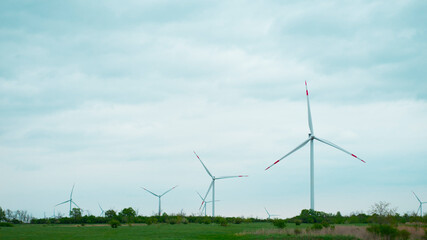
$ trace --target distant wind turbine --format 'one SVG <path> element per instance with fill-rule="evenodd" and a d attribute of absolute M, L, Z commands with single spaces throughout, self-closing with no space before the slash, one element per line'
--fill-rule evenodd
<path fill-rule="evenodd" d="M 202 213 L 204 210 L 204 214 L 205 216 L 207 215 L 206 211 L 207 205 L 207 203 L 211 203 L 213 201 L 204 201 L 204 206 L 203 204 Z M 200 192 L 195 192 L 198 194 L 202 201 L 204 200 L 203 197 L 198 193 Z M 221 200 L 216 200 L 217 202 Z"/>
<path fill-rule="evenodd" d="M 291 151 L 265 169 L 266 170 L 267 170 L 282 160 L 290 155 L 304 146 L 309 142 L 310 142 L 310 209 L 314 211 L 314 140 L 317 140 L 325 144 L 335 148 L 356 158 L 365 163 L 366 162 L 355 155 L 340 147 L 326 140 L 316 137 L 315 137 L 313 128 L 309 99 L 309 95 L 307 87 L 307 82 L 305 82 L 306 90 L 307 101 L 308 117 L 308 123 L 310 131 L 309 136 L 308 134 L 308 139 L 301 143 L 301 144 Z"/>
<path fill-rule="evenodd" d="M 248 175 L 229 176 L 217 177 L 213 176 L 206 167 L 194 150 L 194 153 L 197 157 L 205 169 L 206 171 L 212 179 L 212 181 L 204 198 L 203 199 L 200 209 L 203 205 L 205 200 L 211 189 L 212 189 L 212 217 L 216 216 L 215 215 L 215 180 L 231 178 L 246 177 L 248 177 Z"/>
<path fill-rule="evenodd" d="M 172 190 L 178 186 L 174 186 L 174 187 L 168 190 L 162 194 L 160 195 L 154 193 L 147 189 L 143 187 L 141 187 L 141 188 L 155 196 L 159 198 L 159 207 L 158 214 L 160 217 L 161 213 L 161 197 L 164 196 L 164 195 Z"/>
<path fill-rule="evenodd" d="M 427 203 L 427 202 L 423 202 L 421 201 L 415 193 L 414 191 L 413 193 L 415 197 L 416 197 L 420 204 L 418 209 L 417 211 L 417 215 L 419 211 L 420 212 L 420 216 L 423 217 L 423 213 L 422 206 L 424 203 Z"/>
<path fill-rule="evenodd" d="M 101 212 L 100 216 L 103 216 L 101 215 L 105 214 L 105 212 L 102 208 L 100 204 L 98 202 L 99 209 L 100 207 Z"/>
<path fill-rule="evenodd" d="M 69 200 L 63 202 L 56 205 L 55 206 L 61 205 L 69 202 L 70 204 L 70 209 L 69 214 L 71 214 L 72 204 L 73 204 L 79 208 L 80 210 L 81 208 L 72 200 L 72 196 L 75 184 L 73 184 L 73 185 L 70 196 Z"/>
<path fill-rule="evenodd" d="M 264 206 L 264 208 L 268 215 L 268 218 L 266 219 L 271 219 L 272 216 L 280 216 L 278 215 L 270 214 L 266 208 Z"/>

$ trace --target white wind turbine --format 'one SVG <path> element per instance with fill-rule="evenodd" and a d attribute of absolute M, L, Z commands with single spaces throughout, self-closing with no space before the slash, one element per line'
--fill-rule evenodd
<path fill-rule="evenodd" d="M 211 203 L 213 201 L 204 201 L 203 197 L 197 192 L 196 192 L 204 203 L 203 205 L 202 212 L 204 211 L 204 215 L 207 216 L 206 210 L 207 208 L 207 203 Z M 219 200 L 216 200 L 217 203 Z"/>
<path fill-rule="evenodd" d="M 419 211 L 420 212 L 420 216 L 423 217 L 422 205 L 425 203 L 427 203 L 427 202 L 422 202 L 414 192 L 413 193 L 415 197 L 416 197 L 420 204 L 418 209 L 417 211 L 417 215 Z"/>
<path fill-rule="evenodd" d="M 195 154 L 205 169 L 206 171 L 212 179 L 212 181 L 204 198 L 203 199 L 202 204 L 200 208 L 202 207 L 206 199 L 206 198 L 212 188 L 212 217 L 216 216 L 215 215 L 215 180 L 231 178 L 246 177 L 248 177 L 248 175 L 227 176 L 220 177 L 216 177 L 212 175 L 199 157 L 196 153 L 194 150 L 194 152 Z"/>
<path fill-rule="evenodd" d="M 268 218 L 266 219 L 271 219 L 272 216 L 280 216 L 278 215 L 270 214 L 266 208 L 264 206 L 264 208 L 268 215 Z"/>
<path fill-rule="evenodd" d="M 100 216 L 104 215 L 105 213 L 105 212 L 102 208 L 100 204 L 98 202 L 99 209 L 100 207 L 101 212 Z"/>
<path fill-rule="evenodd" d="M 159 207 L 158 214 L 160 217 L 161 213 L 161 197 L 164 196 L 164 195 L 172 190 L 177 187 L 177 185 L 172 188 L 163 193 L 164 194 L 159 195 L 154 193 L 143 187 L 140 187 L 143 189 L 155 196 L 159 198 Z"/>
<path fill-rule="evenodd" d="M 70 199 L 61 203 L 60 203 L 54 206 L 56 207 L 56 206 L 64 204 L 69 202 L 70 204 L 70 209 L 69 214 L 71 214 L 72 204 L 73 204 L 79 208 L 80 210 L 81 208 L 72 200 L 72 196 L 75 184 L 73 184 L 72 190 L 70 195 Z"/>
<path fill-rule="evenodd" d="M 305 82 L 306 90 L 307 101 L 308 115 L 308 123 L 310 131 L 309 136 L 308 134 L 308 139 L 301 143 L 301 144 L 291 151 L 265 169 L 266 170 L 267 170 L 271 167 L 290 155 L 307 144 L 309 141 L 310 143 L 310 197 L 310 209 L 314 211 L 314 140 L 317 140 L 325 144 L 335 148 L 344 152 L 356 158 L 365 163 L 366 162 L 355 155 L 340 147 L 326 140 L 316 137 L 314 134 L 312 123 L 311 113 L 309 99 L 309 95 L 307 87 L 307 82 Z"/>

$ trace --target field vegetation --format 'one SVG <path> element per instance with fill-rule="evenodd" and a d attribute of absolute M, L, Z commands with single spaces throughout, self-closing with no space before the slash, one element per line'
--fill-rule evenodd
<path fill-rule="evenodd" d="M 106 211 L 105 216 L 82 215 L 81 210 L 76 208 L 72 210 L 69 217 L 41 218 L 42 219 L 32 218 L 25 222 L 16 218 L 9 218 L 18 215 L 9 210 L 0 210 L 0 239 L 115 239 L 427 239 L 427 217 L 422 218 L 413 214 L 398 215 L 394 209 L 390 208 L 388 203 L 381 202 L 372 206 L 369 214 L 361 213 L 354 213 L 348 216 L 342 216 L 339 211 L 335 214 L 309 210 L 302 210 L 298 216 L 286 219 L 266 219 L 235 217 L 209 217 L 180 214 L 172 215 L 164 214 L 160 216 L 140 216 L 130 207 L 118 212 L 111 210 Z"/>

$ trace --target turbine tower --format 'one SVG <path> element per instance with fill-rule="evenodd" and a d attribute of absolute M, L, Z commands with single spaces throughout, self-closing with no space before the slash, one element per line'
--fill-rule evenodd
<path fill-rule="evenodd" d="M 311 113 L 309 99 L 309 95 L 307 87 L 307 82 L 305 82 L 306 90 L 307 101 L 308 117 L 308 123 L 310 131 L 308 135 L 308 139 L 301 143 L 301 144 L 291 151 L 265 169 L 267 170 L 282 160 L 290 155 L 304 146 L 310 141 L 310 197 L 310 209 L 314 211 L 314 140 L 318 140 L 318 141 L 335 148 L 356 158 L 365 163 L 365 161 L 355 155 L 340 147 L 335 144 L 324 139 L 319 138 L 314 135 L 314 131 L 313 129 Z"/>
<path fill-rule="evenodd" d="M 155 196 L 159 198 L 159 207 L 158 214 L 160 217 L 161 213 L 161 197 L 164 196 L 164 195 L 172 190 L 177 187 L 177 185 L 172 188 L 163 193 L 164 194 L 159 195 L 154 193 L 147 189 L 143 187 L 140 187 L 143 189 Z"/>
<path fill-rule="evenodd" d="M 423 217 L 422 205 L 425 203 L 427 203 L 427 202 L 422 202 L 414 192 L 413 193 L 415 197 L 416 197 L 420 204 L 418 209 L 417 211 L 417 215 L 419 211 L 420 212 L 420 216 Z"/>
<path fill-rule="evenodd" d="M 271 219 L 272 216 L 280 216 L 278 215 L 270 214 L 266 208 L 264 206 L 264 208 L 268 215 L 268 218 L 266 219 Z"/>
<path fill-rule="evenodd" d="M 233 178 L 244 177 L 248 177 L 248 175 L 227 176 L 220 177 L 216 177 L 212 175 L 199 157 L 194 150 L 194 153 L 197 157 L 205 169 L 208 174 L 212 179 L 212 181 L 204 198 L 203 199 L 202 204 L 200 208 L 202 207 L 206 199 L 206 198 L 212 188 L 212 217 L 216 216 L 215 215 L 215 181 L 221 179 Z"/>
<path fill-rule="evenodd" d="M 73 185 L 70 196 L 69 200 L 63 202 L 56 205 L 55 204 L 55 208 L 56 206 L 64 204 L 69 202 L 70 204 L 70 209 L 69 214 L 71 214 L 72 204 L 73 204 L 79 208 L 80 209 L 81 209 L 72 199 L 73 190 L 75 185 L 74 183 Z"/>

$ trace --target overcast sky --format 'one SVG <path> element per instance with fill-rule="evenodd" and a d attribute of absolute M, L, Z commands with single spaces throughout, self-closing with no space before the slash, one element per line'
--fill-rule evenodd
<path fill-rule="evenodd" d="M 427 67 L 427 1 L 417 1 L 131 1 L 2 1 L 0 6 L 0 205 L 3 209 L 26 210 L 37 217 L 52 216 L 55 204 L 68 200 L 71 189 L 75 183 L 73 199 L 79 206 L 95 215 L 99 215 L 98 203 L 105 209 L 119 210 L 131 206 L 145 216 L 157 212 L 157 199 L 139 187 L 144 187 L 159 194 L 176 185 L 180 185 L 162 198 L 162 209 L 168 213 L 198 214 L 200 201 L 195 191 L 205 193 L 211 180 L 192 151 L 197 153 L 214 176 L 248 174 L 248 178 L 218 180 L 216 184 L 216 215 L 266 218 L 265 208 L 281 217 L 291 217 L 310 207 L 309 182 L 309 149 L 308 145 L 268 170 L 263 170 L 305 140 L 309 131 L 304 81 L 308 81 L 314 130 L 317 136 L 335 143 L 364 159 L 366 164 L 324 144 L 315 141 L 315 208 L 321 211 L 348 214 L 359 211 L 367 212 L 375 202 L 386 201 L 403 213 L 416 211 L 419 205 L 411 191 L 427 202 Z M 56 213 L 68 214 L 68 204 L 55 207 Z"/>

